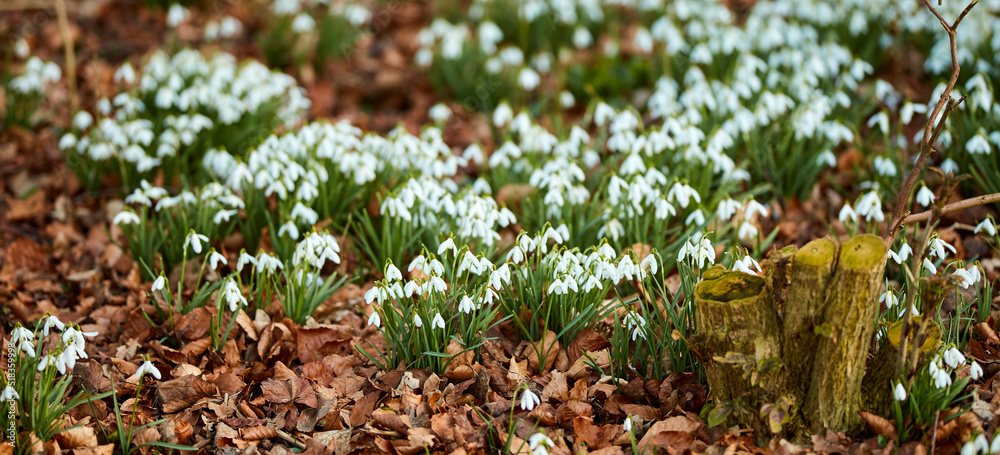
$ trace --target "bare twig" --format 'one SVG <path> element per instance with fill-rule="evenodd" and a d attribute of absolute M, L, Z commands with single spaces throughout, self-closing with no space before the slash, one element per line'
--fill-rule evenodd
<path fill-rule="evenodd" d="M 65 52 L 68 87 L 69 96 L 72 110 L 77 110 L 79 103 L 77 92 L 76 67 L 74 44 L 72 33 L 69 24 L 65 0 L 55 0 L 59 27 L 63 42 Z"/>
<path fill-rule="evenodd" d="M 957 82 L 960 71 L 957 46 L 957 27 L 979 0 L 972 0 L 950 26 L 946 21 L 928 0 L 923 0 L 924 4 L 939 21 L 949 36 L 952 65 L 952 74 L 946 87 L 931 114 L 927 117 L 922 140 L 920 155 L 896 198 L 893 214 L 884 238 L 887 247 L 891 246 L 900 229 L 908 217 L 905 208 L 911 192 L 930 154 L 934 151 L 933 146 L 939 135 L 944 129 L 948 115 L 956 108 L 961 101 L 955 103 L 951 98 L 951 94 Z M 911 323 L 913 303 L 920 288 L 919 281 L 913 280 L 916 289 L 908 291 L 902 326 L 900 333 L 900 347 L 898 367 L 896 373 L 898 377 L 905 370 L 908 375 L 915 365 L 908 365 L 907 357 L 910 334 L 913 328 Z M 919 243 L 913 249 L 914 259 L 911 265 L 911 276 L 918 277 L 922 266 L 920 261 L 930 237 L 933 223 L 928 222 Z M 912 363 L 916 362 L 915 355 L 923 341 L 924 332 L 926 328 L 926 321 L 923 322 L 915 335 L 913 354 L 910 359 Z M 936 220 L 944 211 L 943 196 L 941 201 L 926 214 L 926 220 Z M 914 216 L 924 216 L 922 213 Z"/>
<path fill-rule="evenodd" d="M 992 193 L 994 194 L 982 195 L 946 205 L 941 208 L 939 216 L 973 207 L 998 202 L 1000 202 L 1000 193 Z M 919 213 L 906 216 L 901 223 L 903 225 L 916 222 L 925 221 L 931 218 L 933 210 L 929 210 Z"/>
<path fill-rule="evenodd" d="M 956 31 L 958 26 L 979 0 L 972 0 L 952 24 L 948 23 L 932 5 L 930 0 L 924 0 L 924 4 L 937 18 L 949 36 L 952 65 L 952 73 L 948 83 L 940 98 L 931 113 L 926 120 L 919 157 L 896 198 L 892 217 L 884 238 L 887 244 L 891 244 L 903 223 L 906 216 L 905 212 L 906 202 L 928 158 L 933 151 L 933 143 L 944 128 L 948 114 L 960 103 L 951 102 L 951 94 L 958 80 L 960 69 L 958 58 Z"/>

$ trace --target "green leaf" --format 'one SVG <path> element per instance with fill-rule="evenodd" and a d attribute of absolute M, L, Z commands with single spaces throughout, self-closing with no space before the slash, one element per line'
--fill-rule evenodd
<path fill-rule="evenodd" d="M 719 403 L 709 412 L 707 420 L 710 427 L 718 426 L 724 422 L 732 412 L 732 408 L 729 403 Z"/>

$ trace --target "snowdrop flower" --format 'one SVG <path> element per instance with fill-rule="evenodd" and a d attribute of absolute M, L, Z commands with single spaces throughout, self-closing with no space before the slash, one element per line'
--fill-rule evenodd
<path fill-rule="evenodd" d="M 955 248 L 938 237 L 935 237 L 930 241 L 929 248 L 931 251 L 929 256 L 933 257 L 935 256 L 942 259 L 946 259 L 946 253 L 945 249 L 947 249 L 954 253 L 956 252 Z"/>
<path fill-rule="evenodd" d="M 227 259 L 221 254 L 212 249 L 210 252 L 208 257 L 210 268 L 214 270 L 217 269 L 220 262 L 224 265 L 228 265 Z"/>
<path fill-rule="evenodd" d="M 632 431 L 633 425 L 632 420 L 633 420 L 631 415 L 627 415 L 626 418 L 625 422 L 623 424 L 623 431 L 627 433 Z"/>
<path fill-rule="evenodd" d="M 80 111 L 75 114 L 72 121 L 74 128 L 81 130 L 85 130 L 90 127 L 93 123 L 93 118 L 90 113 L 84 111 Z"/>
<path fill-rule="evenodd" d="M 888 290 L 880 296 L 879 301 L 880 303 L 884 302 L 887 307 L 892 307 L 899 303 L 899 299 L 891 289 Z"/>
<path fill-rule="evenodd" d="M 564 109 L 568 109 L 573 107 L 576 103 L 575 98 L 571 92 L 563 90 L 560 94 L 559 98 L 560 104 Z"/>
<path fill-rule="evenodd" d="M 61 331 L 65 330 L 65 324 L 61 321 L 54 315 L 49 315 L 46 319 L 43 325 L 43 336 L 48 336 L 50 328 L 55 327 Z"/>
<path fill-rule="evenodd" d="M 202 242 L 207 242 L 210 240 L 205 236 L 197 233 L 192 229 L 190 229 L 188 234 L 185 239 L 183 246 L 185 250 L 190 246 L 196 255 L 202 253 Z"/>
<path fill-rule="evenodd" d="M 524 410 L 529 411 L 533 410 L 536 405 L 540 404 L 540 398 L 529 389 L 525 389 L 521 396 L 520 401 L 520 407 Z"/>
<path fill-rule="evenodd" d="M 838 219 L 843 223 L 845 223 L 849 221 L 853 223 L 857 223 L 858 219 L 858 215 L 850 205 L 849 203 L 845 203 L 839 213 Z"/>
<path fill-rule="evenodd" d="M 242 272 L 245 265 L 250 264 L 256 266 L 257 263 L 255 258 L 247 253 L 245 249 L 242 249 L 240 254 L 238 258 L 237 267 L 236 266 L 237 272 Z"/>
<path fill-rule="evenodd" d="M 413 317 L 413 322 L 415 327 L 420 328 L 422 327 L 422 320 L 418 314 L 414 314 Z"/>
<path fill-rule="evenodd" d="M 727 198 L 719 202 L 716 213 L 718 218 L 723 221 L 727 221 L 732 218 L 740 207 L 740 204 L 736 201 L 728 197 Z"/>
<path fill-rule="evenodd" d="M 291 26 L 293 31 L 299 33 L 303 33 L 311 31 L 315 28 L 315 21 L 309 14 L 305 13 L 300 13 L 294 18 Z"/>
<path fill-rule="evenodd" d="M 402 276 L 400 270 L 390 262 L 386 265 L 385 278 L 387 282 L 398 281 L 402 281 Z"/>
<path fill-rule="evenodd" d="M 873 127 L 877 125 L 879 130 L 884 134 L 889 134 L 889 118 L 887 112 L 883 110 L 878 113 L 874 115 L 868 120 L 867 125 L 869 127 Z"/>
<path fill-rule="evenodd" d="M 536 451 L 540 448 L 549 447 L 554 447 L 555 445 L 553 441 L 549 437 L 543 433 L 535 433 L 529 437 L 528 441 L 529 445 L 529 449 Z"/>
<path fill-rule="evenodd" d="M 901 383 L 897 383 L 895 387 L 893 392 L 895 400 L 901 402 L 906 400 L 907 396 L 906 390 Z"/>
<path fill-rule="evenodd" d="M 163 290 L 165 286 L 165 278 L 163 275 L 159 275 L 154 281 L 151 287 L 151 292 L 155 292 Z"/>
<path fill-rule="evenodd" d="M 572 37 L 572 41 L 574 45 L 577 49 L 582 49 L 590 46 L 593 42 L 593 36 L 586 27 L 578 26 L 574 32 Z"/>
<path fill-rule="evenodd" d="M 884 221 L 884 214 L 882 211 L 881 199 L 877 191 L 872 191 L 862 196 L 858 201 L 856 211 L 857 215 L 864 216 L 866 220 L 870 222 L 873 219 L 878 222 Z"/>
<path fill-rule="evenodd" d="M 748 274 L 753 275 L 757 275 L 759 274 L 751 269 L 751 265 L 756 268 L 758 272 L 762 273 L 763 272 L 758 262 L 748 255 L 740 259 L 735 260 L 733 266 L 733 271 L 739 271 Z"/>
<path fill-rule="evenodd" d="M 643 329 L 646 325 L 646 320 L 636 313 L 629 312 L 625 317 L 623 321 L 624 325 L 630 330 L 632 331 L 631 340 L 634 341 L 638 338 L 646 339 Z"/>
<path fill-rule="evenodd" d="M 292 220 L 288 220 L 279 228 L 278 233 L 278 237 L 282 237 L 286 235 L 292 239 L 298 239 L 299 235 L 298 228 Z"/>
<path fill-rule="evenodd" d="M 922 263 L 926 270 L 932 274 L 936 274 L 936 267 L 928 258 L 924 258 Z"/>
<path fill-rule="evenodd" d="M 503 102 L 494 110 L 493 115 L 493 121 L 494 125 L 498 128 L 502 127 L 508 124 L 513 118 L 513 112 L 510 106 L 505 102 Z"/>
<path fill-rule="evenodd" d="M 916 193 L 916 201 L 922 206 L 927 207 L 934 202 L 936 198 L 933 192 L 924 185 L 922 185 L 920 190 Z"/>
<path fill-rule="evenodd" d="M 830 167 L 834 167 L 836 164 L 836 157 L 831 150 L 827 150 L 821 153 L 817 159 L 817 164 L 825 164 Z"/>
<path fill-rule="evenodd" d="M 648 269 L 651 274 L 656 274 L 658 270 L 658 263 L 654 254 L 650 253 L 640 262 L 639 267 L 640 273 Z"/>
<path fill-rule="evenodd" d="M 938 369 L 932 372 L 932 376 L 935 384 L 935 388 L 944 388 L 950 386 L 952 382 L 951 376 L 946 372 L 942 370 Z"/>
<path fill-rule="evenodd" d="M 963 445 L 959 455 L 977 455 L 977 448 L 973 441 L 970 440 Z"/>
<path fill-rule="evenodd" d="M 996 432 L 992 441 L 990 445 L 990 454 L 1000 454 L 1000 432 Z"/>
<path fill-rule="evenodd" d="M 14 52 L 17 57 L 21 59 L 27 58 L 30 53 L 30 48 L 26 40 L 22 37 L 15 42 L 14 48 Z"/>
<path fill-rule="evenodd" d="M 0 394 L 0 401 L 15 401 L 20 399 L 20 396 L 12 386 L 8 384 L 3 390 Z"/>
<path fill-rule="evenodd" d="M 906 261 L 912 252 L 912 251 L 908 244 L 904 242 L 900 247 L 898 252 L 894 252 L 890 249 L 888 253 L 891 258 L 900 265 L 903 261 Z"/>
<path fill-rule="evenodd" d="M 986 155 L 991 154 L 991 147 L 984 132 L 981 131 L 966 142 L 965 148 L 967 152 L 971 154 L 981 154 Z"/>
<path fill-rule="evenodd" d="M 895 165 L 890 158 L 883 157 L 875 157 L 873 166 L 878 174 L 882 176 L 886 176 L 891 177 L 896 175 L 897 171 Z"/>
<path fill-rule="evenodd" d="M 747 221 L 752 220 L 754 213 L 766 219 L 768 213 L 766 207 L 752 198 L 747 201 L 747 205 L 745 211 L 744 216 Z"/>
<path fill-rule="evenodd" d="M 266 253 L 262 252 L 256 257 L 256 269 L 258 273 L 265 271 L 272 274 L 283 267 L 281 261 L 277 258 Z"/>
<path fill-rule="evenodd" d="M 685 183 L 675 182 L 668 192 L 667 197 L 668 202 L 673 202 L 675 198 L 681 207 L 686 209 L 692 197 L 696 202 L 701 203 L 701 198 L 697 191 Z"/>
<path fill-rule="evenodd" d="M 756 226 L 751 223 L 745 220 L 741 225 L 738 231 L 738 236 L 741 240 L 745 240 L 749 239 L 756 238 L 759 232 Z"/>
<path fill-rule="evenodd" d="M 175 28 L 183 22 L 187 21 L 190 17 L 190 11 L 179 4 L 175 3 L 170 8 L 168 11 L 167 20 L 167 26 L 170 28 Z"/>
<path fill-rule="evenodd" d="M 434 329 L 438 328 L 443 329 L 445 329 L 445 322 L 441 314 L 437 313 L 433 319 L 431 328 Z"/>
<path fill-rule="evenodd" d="M 368 325 L 370 326 L 374 325 L 376 328 L 380 328 L 381 322 L 381 320 L 377 311 L 373 311 L 373 313 L 369 316 L 368 321 Z"/>
<path fill-rule="evenodd" d="M 17 350 L 27 353 L 30 357 L 34 358 L 36 355 L 34 341 L 34 334 L 29 330 L 19 325 L 13 330 L 10 345 L 16 345 Z"/>
<path fill-rule="evenodd" d="M 974 265 L 966 269 L 958 269 L 953 273 L 963 281 L 959 284 L 963 289 L 967 289 L 971 285 L 978 283 L 981 279 L 981 275 L 978 268 Z"/>
<path fill-rule="evenodd" d="M 983 374 L 983 370 L 981 366 L 977 361 L 973 361 L 970 367 L 970 377 L 974 380 L 979 380 Z"/>
<path fill-rule="evenodd" d="M 944 173 L 956 174 L 959 172 L 959 168 L 957 164 L 953 159 L 947 158 L 941 163 L 940 168 Z"/>
<path fill-rule="evenodd" d="M 541 80 L 537 72 L 530 68 L 523 68 L 518 75 L 518 84 L 524 89 L 528 91 L 532 91 L 540 84 Z"/>
<path fill-rule="evenodd" d="M 430 108 L 429 113 L 429 117 L 436 123 L 444 123 L 451 117 L 452 113 L 450 109 L 445 103 L 439 103 Z"/>
<path fill-rule="evenodd" d="M 234 279 L 228 279 L 224 287 L 222 293 L 222 300 L 228 304 L 231 312 L 236 312 L 241 305 L 247 305 L 248 303 L 239 286 Z"/>
<path fill-rule="evenodd" d="M 468 295 L 464 295 L 461 299 L 459 304 L 458 309 L 461 313 L 468 314 L 472 312 L 475 308 L 474 303 Z"/>
<path fill-rule="evenodd" d="M 954 369 L 960 364 L 965 363 L 966 359 L 964 355 L 958 350 L 954 347 L 951 347 L 944 352 L 943 357 L 945 362 L 950 368 Z"/>
<path fill-rule="evenodd" d="M 140 377 L 148 373 L 152 375 L 157 380 L 161 379 L 161 374 L 159 370 L 147 359 L 141 365 L 137 370 L 135 374 Z"/>
<path fill-rule="evenodd" d="M 996 236 L 996 229 L 991 217 L 987 217 L 976 226 L 973 232 L 977 234 L 982 230 L 983 230 L 991 236 Z"/>
<path fill-rule="evenodd" d="M 137 225 L 141 223 L 141 220 L 137 214 L 129 210 L 123 210 L 116 215 L 113 219 L 113 224 L 121 226 L 126 225 Z"/>

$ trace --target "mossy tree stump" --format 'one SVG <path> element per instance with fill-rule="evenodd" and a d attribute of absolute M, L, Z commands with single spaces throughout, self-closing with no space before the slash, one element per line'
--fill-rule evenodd
<path fill-rule="evenodd" d="M 751 406 L 771 406 L 777 403 L 792 403 L 784 432 L 799 440 L 827 430 L 854 432 L 861 427 L 862 382 L 875 329 L 880 281 L 885 272 L 886 248 L 881 238 L 867 234 L 850 238 L 840 245 L 829 239 L 814 240 L 797 251 L 783 250 L 769 260 L 768 279 L 712 268 L 695 288 L 698 335 L 690 341 L 705 367 L 711 397 L 719 404 L 750 395 L 760 397 Z M 776 359 L 782 364 L 781 373 L 760 393 L 747 393 L 752 385 L 745 379 L 744 370 L 716 360 L 730 352 L 737 353 L 757 360 Z M 754 417 L 731 422 L 761 431 L 760 420 Z"/>

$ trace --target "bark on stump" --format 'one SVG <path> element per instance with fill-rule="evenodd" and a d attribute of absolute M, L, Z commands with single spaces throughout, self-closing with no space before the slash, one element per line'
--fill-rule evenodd
<path fill-rule="evenodd" d="M 739 272 L 726 272 L 722 267 L 715 267 L 705 273 L 703 281 L 696 286 L 695 297 L 697 323 L 697 336 L 692 342 L 694 350 L 705 367 L 710 394 L 718 402 L 734 401 L 745 396 L 752 386 L 740 367 L 715 361 L 714 356 L 724 357 L 729 352 L 743 354 L 754 359 L 780 358 L 780 328 L 772 297 L 763 278 Z M 736 418 L 734 424 L 764 430 L 753 412 L 750 418 Z M 755 410 L 759 408 L 760 403 L 745 403 Z"/>
<path fill-rule="evenodd" d="M 862 422 L 857 412 L 860 408 L 862 380 L 864 376 L 866 361 L 875 329 L 875 318 L 878 310 L 877 289 L 884 272 L 886 256 L 885 244 L 881 238 L 867 234 L 848 239 L 841 246 L 836 270 L 827 288 L 822 330 L 830 335 L 821 337 L 818 342 L 809 389 L 803 409 L 806 419 L 810 422 L 814 433 L 824 434 L 826 430 L 853 432 L 861 428 Z"/>

